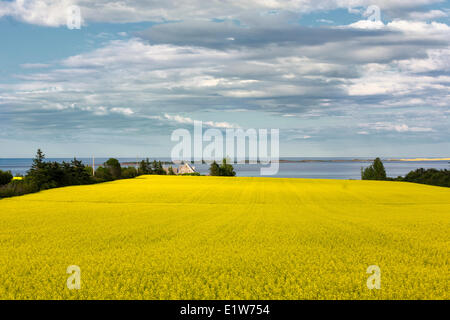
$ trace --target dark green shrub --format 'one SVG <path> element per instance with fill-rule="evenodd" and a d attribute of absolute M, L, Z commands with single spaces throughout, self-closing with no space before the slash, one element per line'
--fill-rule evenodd
<path fill-rule="evenodd" d="M 380 158 L 376 158 L 371 166 L 368 167 L 364 169 L 361 169 L 361 176 L 362 180 L 386 180 L 387 178 L 386 172 L 383 164 Z"/>
<path fill-rule="evenodd" d="M 227 160 L 224 158 L 220 167 L 220 175 L 223 176 L 235 176 L 236 174 L 232 165 L 227 163 Z"/>
<path fill-rule="evenodd" d="M 109 181 L 113 180 L 110 170 L 109 170 L 104 167 L 101 166 L 97 168 L 95 172 L 95 177 L 94 181 L 99 182 Z"/>
<path fill-rule="evenodd" d="M 121 177 L 121 167 L 120 163 L 117 159 L 113 158 L 109 158 L 104 164 L 105 168 L 109 171 L 112 178 L 113 179 L 120 179 Z"/>
<path fill-rule="evenodd" d="M 152 164 L 152 173 L 158 175 L 166 175 L 167 173 L 164 169 L 161 162 L 162 161 L 158 161 L 154 160 Z"/>
<path fill-rule="evenodd" d="M 212 176 L 235 176 L 236 174 L 232 165 L 227 163 L 227 160 L 224 158 L 221 165 L 220 166 L 214 161 L 211 165 L 209 169 L 209 174 Z"/>
<path fill-rule="evenodd" d="M 2 186 L 0 186 L 0 198 L 2 198 L 22 195 L 39 191 L 39 188 L 29 180 L 25 179 L 23 180 L 14 180 L 9 183 L 9 184 Z"/>
<path fill-rule="evenodd" d="M 151 164 L 148 158 L 146 160 L 142 160 L 139 164 L 138 174 L 150 174 L 154 173 L 152 171 Z"/>
<path fill-rule="evenodd" d="M 0 170 L 0 186 L 3 185 L 5 185 L 11 182 L 13 178 L 13 176 L 11 172 L 9 171 L 4 171 Z"/>
<path fill-rule="evenodd" d="M 446 169 L 441 170 L 433 169 L 425 169 L 421 168 L 414 171 L 409 172 L 404 178 L 399 177 L 397 180 L 408 182 L 438 186 L 446 187 L 450 187 L 450 171 Z"/>
<path fill-rule="evenodd" d="M 138 172 L 135 167 L 127 167 L 122 169 L 121 177 L 124 179 L 133 178 L 137 176 L 138 176 Z"/>
<path fill-rule="evenodd" d="M 210 176 L 220 176 L 220 168 L 218 164 L 217 164 L 215 160 L 210 166 L 209 171 Z"/>

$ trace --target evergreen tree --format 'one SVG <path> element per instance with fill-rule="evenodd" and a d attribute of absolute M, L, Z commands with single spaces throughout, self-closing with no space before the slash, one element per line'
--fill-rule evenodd
<path fill-rule="evenodd" d="M 11 171 L 4 171 L 0 170 L 0 185 L 5 185 L 12 181 L 13 177 Z"/>
<path fill-rule="evenodd" d="M 147 174 L 146 162 L 143 160 L 139 163 L 139 167 L 138 170 L 139 174 Z"/>
<path fill-rule="evenodd" d="M 227 163 L 227 162 L 226 158 L 224 158 L 220 167 L 220 175 L 223 176 L 235 176 L 236 174 L 232 165 Z"/>
<path fill-rule="evenodd" d="M 155 159 L 152 163 L 151 170 L 152 168 L 152 173 L 154 174 L 158 174 L 158 163 Z"/>
<path fill-rule="evenodd" d="M 165 175 L 167 174 L 163 167 L 162 162 L 160 161 L 157 162 L 157 167 L 156 174 L 161 175 Z"/>
<path fill-rule="evenodd" d="M 232 165 L 227 163 L 227 162 L 226 158 L 224 158 L 221 165 L 219 166 L 215 161 L 210 165 L 209 172 L 211 176 L 235 176 L 236 174 Z"/>
<path fill-rule="evenodd" d="M 146 158 L 146 160 L 142 160 L 139 165 L 139 170 L 138 168 L 139 174 L 151 174 L 152 172 L 151 164 L 150 163 L 149 158 Z"/>
<path fill-rule="evenodd" d="M 387 177 L 385 168 L 380 158 L 376 158 L 374 161 L 373 166 L 376 180 L 386 180 Z"/>
<path fill-rule="evenodd" d="M 376 158 L 371 166 L 368 167 L 364 169 L 361 169 L 361 176 L 362 180 L 386 180 L 387 178 L 386 172 L 383 164 L 380 158 Z"/>
<path fill-rule="evenodd" d="M 30 169 L 27 173 L 27 176 L 33 185 L 34 184 L 40 190 L 44 186 L 49 183 L 50 179 L 49 173 L 46 167 L 47 167 L 45 160 L 45 156 L 43 152 L 39 149 L 38 149 Z"/>
<path fill-rule="evenodd" d="M 220 168 L 218 164 L 217 164 L 215 160 L 210 166 L 209 170 L 210 176 L 220 176 Z"/>

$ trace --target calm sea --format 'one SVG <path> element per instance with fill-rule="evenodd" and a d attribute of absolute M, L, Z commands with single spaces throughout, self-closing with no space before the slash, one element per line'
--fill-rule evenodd
<path fill-rule="evenodd" d="M 371 163 L 364 161 L 349 161 L 352 159 L 338 158 L 313 158 L 316 160 L 328 161 L 326 162 L 310 162 L 280 163 L 280 168 L 278 174 L 274 177 L 297 178 L 328 179 L 360 179 L 360 175 L 361 167 L 367 167 Z M 422 168 L 450 169 L 450 165 L 448 161 L 429 161 L 411 162 L 389 161 L 383 161 L 387 172 L 388 176 L 393 177 L 402 176 L 415 169 Z M 0 158 L 0 170 L 4 171 L 9 170 L 15 175 L 20 174 L 24 175 L 30 167 L 32 163 L 32 159 L 22 159 Z M 249 177 L 256 177 L 260 176 L 260 169 L 261 165 L 239 164 L 235 164 L 234 166 L 238 176 Z M 201 174 L 207 174 L 209 166 L 204 163 L 199 165 L 194 165 Z M 120 163 L 135 162 L 137 158 L 119 158 Z M 72 159 L 66 158 L 49 158 L 48 161 L 69 161 Z M 107 160 L 107 158 L 98 158 L 94 161 L 99 165 Z M 92 159 L 84 158 L 80 158 L 85 164 L 92 164 Z M 289 160 L 312 160 L 307 158 L 283 158 Z M 156 160 L 168 161 L 168 158 L 160 158 Z M 339 160 L 342 162 L 331 162 L 334 160 Z"/>

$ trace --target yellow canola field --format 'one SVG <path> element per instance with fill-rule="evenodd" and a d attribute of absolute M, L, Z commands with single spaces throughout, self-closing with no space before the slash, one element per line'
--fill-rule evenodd
<path fill-rule="evenodd" d="M 194 177 L 177 176 L 142 176 L 137 178 L 95 185 L 67 187 L 14 198 L 0 200 L 0 299 L 433 299 L 449 299 L 450 189 L 397 182 L 384 182 L 251 178 Z M 366 269 L 371 265 L 378 265 L 381 271 L 381 289 L 368 290 Z M 70 264 L 81 268 L 81 289 L 69 290 L 65 282 L 70 275 L 65 272 Z"/>

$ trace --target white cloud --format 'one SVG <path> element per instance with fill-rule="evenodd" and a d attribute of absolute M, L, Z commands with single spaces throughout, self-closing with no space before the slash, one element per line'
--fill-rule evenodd
<path fill-rule="evenodd" d="M 61 0 L 57 1 L 49 0 L 17 0 L 10 2 L 0 1 L 0 16 L 11 16 L 21 21 L 32 24 L 55 27 L 67 24 L 68 8 L 77 2 L 74 0 Z"/>
<path fill-rule="evenodd" d="M 67 18 L 66 10 L 71 5 L 78 5 L 81 9 L 83 20 L 87 22 L 110 22 L 117 23 L 151 21 L 178 20 L 204 18 L 234 18 L 244 15 L 249 12 L 265 12 L 277 10 L 283 10 L 300 13 L 305 13 L 323 10 L 330 10 L 342 8 L 354 11 L 362 7 L 366 8 L 371 5 L 376 5 L 385 11 L 407 12 L 412 9 L 439 2 L 440 0 L 328 0 L 321 1 L 311 0 L 249 0 L 245 1 L 235 0 L 209 1 L 199 0 L 179 1 L 175 3 L 171 1 L 121 0 L 58 0 L 16 0 L 12 1 L 0 1 L 0 16 L 9 15 L 21 21 L 28 23 L 49 26 L 62 26 L 66 24 Z"/>
<path fill-rule="evenodd" d="M 421 36 L 425 35 L 430 36 L 436 36 L 443 35 L 448 36 L 450 29 L 448 25 L 444 23 L 434 22 L 435 21 L 429 23 L 421 21 L 403 20 L 397 19 L 385 24 L 381 21 L 363 20 L 358 21 L 349 25 L 338 27 L 339 28 L 350 28 L 372 30 L 379 30 L 383 29 L 389 31 L 398 31 L 402 32 L 406 36 L 410 35 L 417 36 Z"/>
<path fill-rule="evenodd" d="M 206 126 L 221 128 L 234 128 L 239 126 L 231 122 L 221 121 L 221 113 L 239 111 L 235 121 L 244 128 L 251 122 L 279 125 L 285 123 L 299 127 L 310 121 L 322 130 L 331 132 L 326 136 L 312 130 L 297 132 L 296 139 L 336 139 L 335 134 L 345 128 L 348 135 L 382 132 L 395 132 L 399 136 L 412 132 L 437 135 L 448 121 L 450 76 L 448 72 L 450 51 L 448 26 L 444 24 L 404 21 L 395 21 L 384 26 L 382 30 L 353 30 L 356 28 L 309 28 L 306 32 L 299 27 L 285 34 L 282 27 L 272 34 L 274 28 L 257 26 L 242 28 L 250 31 L 249 43 L 243 42 L 241 33 L 231 34 L 235 41 L 226 41 L 227 31 L 220 38 L 226 45 L 210 46 L 210 38 L 214 39 L 215 32 L 204 37 L 205 42 L 194 42 L 178 32 L 172 32 L 174 38 L 168 37 L 165 27 L 175 27 L 176 23 L 160 26 L 161 42 L 136 38 L 106 41 L 100 48 L 63 59 L 42 70 L 34 70 L 16 75 L 14 82 L 0 83 L 0 108 L 17 113 L 17 119 L 42 125 L 42 118 L 35 117 L 42 108 L 54 112 L 44 120 L 54 126 L 76 127 L 96 120 L 91 126 L 108 130 L 105 124 L 126 128 L 142 122 L 140 130 L 148 130 L 148 122 L 152 120 L 160 130 L 178 124 L 192 124 L 200 110 L 203 118 L 215 120 L 203 121 Z M 434 123 L 421 123 L 417 112 L 419 108 Z M 185 29 L 188 35 L 192 30 L 189 21 L 174 30 Z M 372 126 L 359 128 L 357 123 L 369 122 Z M 280 42 L 279 33 L 286 37 Z M 270 120 L 281 118 L 280 123 Z M 303 32 L 300 37 L 295 31 Z M 204 29 L 209 25 L 200 25 Z"/>
<path fill-rule="evenodd" d="M 93 107 L 95 108 L 87 107 L 89 108 L 84 108 L 84 110 L 91 111 L 96 115 L 99 116 L 103 116 L 108 114 L 108 110 L 107 108 L 103 106 L 98 106 L 100 107 Z"/>
<path fill-rule="evenodd" d="M 129 116 L 130 115 L 134 114 L 134 111 L 132 109 L 128 108 L 119 108 L 115 107 L 110 109 L 110 110 L 112 113 L 116 113 Z"/>
<path fill-rule="evenodd" d="M 398 61 L 397 65 L 400 70 L 407 72 L 417 73 L 437 71 L 442 72 L 450 71 L 450 47 L 445 49 L 438 49 L 428 50 L 426 58 L 420 59 L 416 58 Z"/>
<path fill-rule="evenodd" d="M 164 114 L 165 119 L 176 122 L 182 124 L 194 124 L 195 120 L 189 117 L 186 117 L 178 115 L 174 115 Z M 237 125 L 226 122 L 205 121 L 202 121 L 203 125 L 209 126 L 209 127 L 225 129 L 232 128 L 240 128 Z"/>
<path fill-rule="evenodd" d="M 449 15 L 448 13 L 441 10 L 429 10 L 431 11 L 420 12 L 414 11 L 409 13 L 408 15 L 410 19 L 415 20 L 431 20 L 435 19 L 448 17 Z"/>
<path fill-rule="evenodd" d="M 385 24 L 381 21 L 364 20 L 360 20 L 345 27 L 359 29 L 373 30 L 377 30 L 382 29 L 385 27 Z"/>
<path fill-rule="evenodd" d="M 193 124 L 194 122 L 194 120 L 188 117 L 184 117 L 179 115 L 174 115 L 164 114 L 164 117 L 169 120 L 172 121 L 174 121 L 178 123 L 187 124 Z"/>
<path fill-rule="evenodd" d="M 320 19 L 316 20 L 317 22 L 329 24 L 333 24 L 334 22 L 333 20 L 325 19 Z"/>
<path fill-rule="evenodd" d="M 36 63 L 27 63 L 25 64 L 21 64 L 20 67 L 26 69 L 34 69 L 47 68 L 51 66 L 50 64 Z"/>
<path fill-rule="evenodd" d="M 352 96 L 377 95 L 385 95 L 389 94 L 395 96 L 413 94 L 417 94 L 426 90 L 442 90 L 443 92 L 447 91 L 450 84 L 450 77 L 446 76 L 439 76 L 435 77 L 422 75 L 411 75 L 399 73 L 395 73 L 391 71 L 375 74 L 367 74 L 363 77 L 349 81 L 350 85 L 347 86 L 348 94 Z"/>
<path fill-rule="evenodd" d="M 387 24 L 387 28 L 393 31 L 402 31 L 405 35 L 424 36 L 435 36 L 444 35 L 448 36 L 450 31 L 450 27 L 444 23 L 433 22 L 429 23 L 417 21 L 395 20 Z"/>
<path fill-rule="evenodd" d="M 384 122 L 375 122 L 377 123 L 372 123 L 362 124 L 358 125 L 361 127 L 370 129 L 378 131 L 392 131 L 400 133 L 409 132 L 432 132 L 433 130 L 432 128 L 420 127 L 411 127 L 403 123 L 404 124 L 396 124 Z"/>

